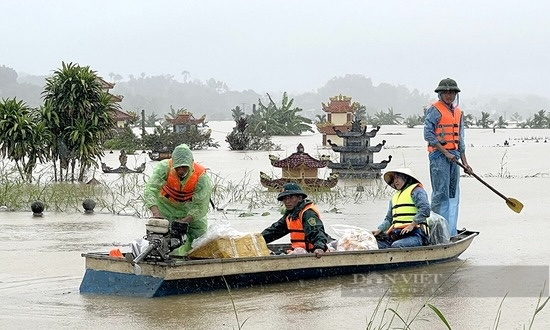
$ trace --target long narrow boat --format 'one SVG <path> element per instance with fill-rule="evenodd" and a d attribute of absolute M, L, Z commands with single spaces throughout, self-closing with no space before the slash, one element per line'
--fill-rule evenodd
<path fill-rule="evenodd" d="M 317 258 L 312 254 L 274 255 L 259 257 L 196 260 L 175 259 L 168 262 L 140 262 L 141 273 L 136 275 L 132 263 L 126 259 L 111 257 L 106 253 L 88 253 L 82 254 L 86 261 L 86 271 L 80 286 L 81 294 L 92 294 L 153 297 L 210 291 L 229 287 L 234 288 L 272 283 L 369 272 L 397 268 L 431 264 L 455 259 L 468 248 L 478 232 L 463 230 L 447 244 L 422 246 L 413 248 L 331 252 Z M 283 251 L 284 244 L 269 244 L 271 251 Z"/>
<path fill-rule="evenodd" d="M 158 161 L 171 158 L 171 152 L 169 151 L 150 151 L 148 154 L 150 159 L 153 161 Z"/>

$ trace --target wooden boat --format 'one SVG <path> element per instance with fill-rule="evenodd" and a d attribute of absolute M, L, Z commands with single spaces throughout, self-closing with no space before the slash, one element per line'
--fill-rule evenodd
<path fill-rule="evenodd" d="M 145 169 L 147 163 L 143 163 L 138 167 L 134 169 L 130 169 L 125 165 L 121 165 L 117 168 L 113 168 L 109 166 L 102 162 L 101 164 L 103 173 L 143 173 Z"/>
<path fill-rule="evenodd" d="M 172 154 L 170 151 L 151 151 L 147 153 L 149 157 L 152 161 L 158 161 L 171 158 Z"/>
<path fill-rule="evenodd" d="M 203 292 L 214 290 L 249 286 L 359 273 L 418 265 L 424 265 L 452 260 L 462 254 L 469 246 L 478 232 L 463 230 L 447 244 L 397 249 L 330 252 L 318 259 L 312 254 L 273 255 L 262 257 L 193 260 L 173 259 L 168 262 L 153 262 L 147 261 L 140 263 L 140 274 L 136 276 L 132 263 L 125 258 L 109 257 L 109 253 L 88 253 L 82 254 L 86 262 L 86 271 L 80 286 L 80 293 L 85 294 L 93 294 L 150 297 L 157 297 L 170 295 Z M 285 244 L 270 244 L 269 247 L 273 252 L 284 251 Z"/>

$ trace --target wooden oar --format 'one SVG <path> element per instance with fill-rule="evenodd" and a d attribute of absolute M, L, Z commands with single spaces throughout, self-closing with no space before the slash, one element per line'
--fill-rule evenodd
<path fill-rule="evenodd" d="M 507 197 L 505 196 L 487 183 L 477 175 L 474 173 L 467 173 L 475 178 L 499 196 L 505 200 L 508 207 L 517 213 L 520 213 L 523 207 L 523 204 L 519 201 L 513 198 Z M 461 162 L 457 161 L 456 163 L 466 171 L 466 168 Z"/>

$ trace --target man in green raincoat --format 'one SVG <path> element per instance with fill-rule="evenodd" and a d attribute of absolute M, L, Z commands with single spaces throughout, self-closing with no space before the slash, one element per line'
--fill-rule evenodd
<path fill-rule="evenodd" d="M 188 223 L 187 240 L 184 245 L 173 251 L 172 255 L 183 255 L 190 251 L 193 240 L 204 234 L 207 229 L 207 215 L 211 194 L 211 181 L 206 172 L 205 167 L 195 162 L 190 148 L 185 144 L 181 144 L 174 149 L 171 159 L 160 161 L 155 167 L 144 189 L 144 198 L 145 206 L 150 209 L 153 217 L 164 218 L 170 221 L 170 225 L 174 228 L 182 223 Z"/>

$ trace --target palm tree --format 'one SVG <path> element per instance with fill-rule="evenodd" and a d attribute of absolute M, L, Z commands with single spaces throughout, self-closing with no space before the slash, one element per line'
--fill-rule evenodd
<path fill-rule="evenodd" d="M 411 115 L 413 116 L 409 116 L 404 122 L 408 128 L 413 128 L 417 125 L 419 125 L 423 124 L 424 120 L 423 116 L 417 115 Z"/>
<path fill-rule="evenodd" d="M 156 123 L 158 120 L 157 114 L 153 112 L 153 113 L 149 115 L 145 121 L 147 126 L 152 127 L 156 125 Z"/>
<path fill-rule="evenodd" d="M 375 113 L 375 120 L 377 125 L 397 125 L 401 124 L 401 123 L 404 118 L 400 115 L 402 114 L 394 114 L 393 107 L 389 107 L 387 112 L 380 111 Z M 374 126 L 374 123 L 370 123 L 373 124 Z"/>
<path fill-rule="evenodd" d="M 517 112 L 516 111 L 513 115 L 512 113 L 511 120 L 516 122 L 516 123 L 522 120 L 522 116 Z"/>
<path fill-rule="evenodd" d="M 171 119 L 175 119 L 178 115 L 187 113 L 188 111 L 188 110 L 184 108 L 176 109 L 172 106 L 170 106 L 170 113 L 169 113 L 165 116 L 168 117 Z"/>
<path fill-rule="evenodd" d="M 242 118 L 246 118 L 246 115 L 244 111 L 238 106 L 235 107 L 235 108 L 231 110 L 232 114 L 232 116 L 233 120 L 237 122 L 238 120 Z"/>
<path fill-rule="evenodd" d="M 548 127 L 548 120 L 546 117 L 545 111 L 546 110 L 542 109 L 537 112 L 539 113 L 535 113 L 532 121 L 532 125 L 531 128 L 544 128 Z"/>
<path fill-rule="evenodd" d="M 475 121 L 475 120 L 472 114 L 465 114 L 463 118 L 463 123 L 465 128 L 468 128 L 474 125 Z"/>
<path fill-rule="evenodd" d="M 505 121 L 503 117 L 504 116 L 499 116 L 498 121 L 495 123 L 494 127 L 497 128 L 504 128 L 508 126 L 508 122 Z"/>
<path fill-rule="evenodd" d="M 491 120 L 490 119 L 490 114 L 486 112 L 482 112 L 482 118 L 476 122 L 477 126 L 484 128 L 488 128 L 492 125 L 493 121 Z"/>
<path fill-rule="evenodd" d="M 133 126 L 141 123 L 141 114 L 138 113 L 133 111 L 127 111 L 127 114 L 132 118 L 128 121 L 129 123 L 129 124 Z"/>
<path fill-rule="evenodd" d="M 42 163 L 47 161 L 49 152 L 48 146 L 52 140 L 52 136 L 43 121 L 41 121 L 41 112 L 29 107 L 23 102 L 12 99 L 5 99 L 0 102 L 0 142 L 0 154 L 5 157 L 15 162 L 16 167 L 22 179 L 27 182 L 32 182 L 32 174 L 38 160 Z"/>
<path fill-rule="evenodd" d="M 355 113 L 355 117 L 364 122 L 366 122 L 367 117 L 367 113 L 366 106 L 361 104 L 357 102 L 355 102 L 357 106 L 357 109 Z"/>
<path fill-rule="evenodd" d="M 47 119 L 48 126 L 56 138 L 56 142 L 52 144 L 52 149 L 55 177 L 57 181 L 56 162 L 60 160 L 60 179 L 63 180 L 63 169 L 66 169 L 65 180 L 68 180 L 68 165 L 71 164 L 71 180 L 74 180 L 76 161 L 80 163 L 80 169 L 78 181 L 83 181 L 85 172 L 93 165 L 97 166 L 96 158 L 101 158 L 104 154 L 101 145 L 108 137 L 109 132 L 116 127 L 114 111 L 120 107 L 113 99 L 111 95 L 104 91 L 96 74 L 88 66 L 84 67 L 71 63 L 67 64 L 63 62 L 61 69 L 56 70 L 52 76 L 46 79 L 46 85 L 42 94 L 51 112 L 55 112 L 58 122 Z"/>
<path fill-rule="evenodd" d="M 403 119 L 404 119 L 400 113 L 394 113 L 393 107 L 389 107 L 391 108 L 388 108 L 387 118 L 389 123 L 389 125 L 398 125 L 402 123 Z"/>

